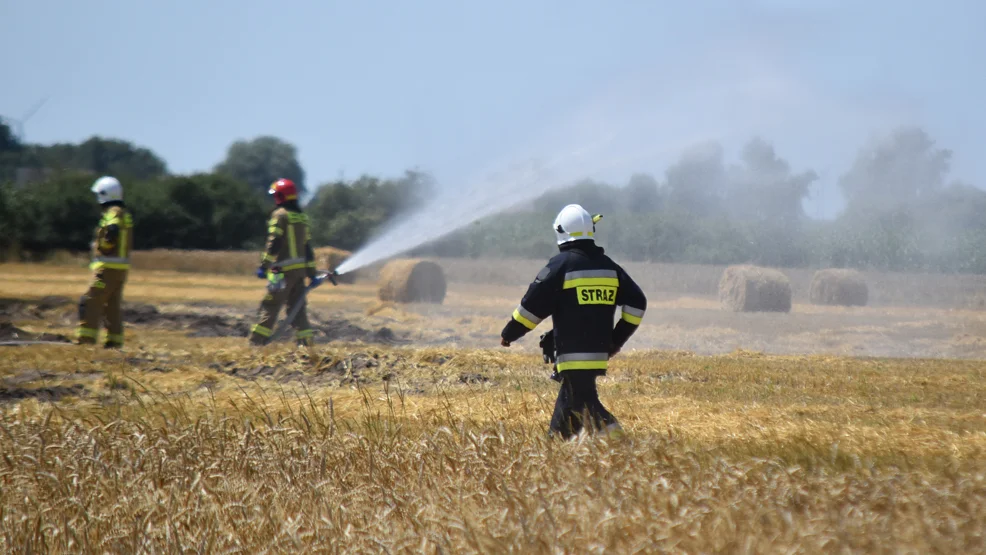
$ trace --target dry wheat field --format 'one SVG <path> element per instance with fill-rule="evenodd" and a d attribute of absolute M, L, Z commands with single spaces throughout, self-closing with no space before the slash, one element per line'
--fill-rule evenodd
<path fill-rule="evenodd" d="M 983 312 L 966 303 L 978 283 L 954 282 L 955 301 L 896 303 L 892 276 L 872 307 L 843 309 L 808 306 L 796 296 L 792 314 L 738 314 L 721 312 L 701 284 L 704 270 L 679 268 L 680 288 L 642 279 L 652 301 L 644 326 L 599 385 L 603 400 L 622 421 L 629 435 L 619 442 L 588 436 L 572 442 L 548 441 L 545 431 L 557 390 L 530 337 L 510 350 L 494 346 L 500 328 L 519 298 L 533 260 L 514 275 L 496 275 L 504 266 L 442 261 L 451 284 L 443 306 L 380 304 L 372 283 L 322 287 L 309 299 L 319 342 L 314 356 L 287 341 L 252 350 L 244 342 L 263 284 L 246 276 L 135 269 L 126 289 L 127 348 L 121 352 L 56 344 L 0 347 L 0 552 L 148 552 L 597 553 L 986 552 L 986 353 Z M 0 266 L 0 340 L 61 340 L 75 325 L 75 302 L 88 277 L 78 265 L 7 265 Z"/>

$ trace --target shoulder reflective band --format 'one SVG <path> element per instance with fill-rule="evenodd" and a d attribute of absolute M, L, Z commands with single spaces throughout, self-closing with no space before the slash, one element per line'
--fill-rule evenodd
<path fill-rule="evenodd" d="M 521 305 L 519 305 L 512 314 L 513 319 L 520 323 L 529 329 L 533 330 L 537 325 L 543 321 L 543 319 L 538 317 L 526 309 Z"/>
<path fill-rule="evenodd" d="M 619 281 L 617 272 L 613 270 L 586 270 L 580 271 L 566 272 L 563 287 L 565 289 L 575 288 L 581 286 L 600 286 L 619 287 Z"/>
<path fill-rule="evenodd" d="M 569 370 L 607 370 L 609 355 L 608 353 L 567 353 L 557 355 L 557 367 L 559 372 Z"/>
<path fill-rule="evenodd" d="M 627 322 L 634 325 L 640 325 L 645 312 L 644 310 L 639 309 L 628 306 L 624 306 L 622 310 L 622 319 Z"/>

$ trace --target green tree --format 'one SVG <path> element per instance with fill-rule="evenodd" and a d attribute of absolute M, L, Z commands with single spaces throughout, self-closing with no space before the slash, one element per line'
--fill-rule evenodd
<path fill-rule="evenodd" d="M 276 137 L 270 136 L 262 136 L 249 140 L 238 140 L 229 147 L 225 160 L 216 166 L 215 173 L 225 174 L 246 183 L 254 190 L 266 193 L 271 183 L 280 178 L 292 179 L 301 191 L 305 193 L 305 174 L 298 160 L 295 146 Z"/>
<path fill-rule="evenodd" d="M 935 141 L 920 127 L 902 127 L 860 151 L 851 167 L 840 179 L 839 184 L 847 200 L 849 211 L 892 211 L 903 205 L 911 204 L 928 197 L 941 190 L 950 168 L 951 150 L 937 148 Z"/>
<path fill-rule="evenodd" d="M 663 200 L 658 181 L 652 175 L 640 173 L 631 176 L 627 185 L 623 193 L 626 209 L 630 212 L 636 214 L 652 213 L 661 209 L 663 204 Z"/>
<path fill-rule="evenodd" d="M 91 192 L 92 176 L 84 173 L 64 173 L 19 191 L 17 208 L 20 215 L 17 223 L 19 230 L 18 236 L 22 246 L 29 250 L 42 252 L 54 249 L 87 250 L 99 217 L 100 209 L 95 197 Z"/>
<path fill-rule="evenodd" d="M 255 195 L 248 185 L 224 175 L 208 174 L 197 174 L 186 176 L 175 176 L 134 184 L 129 195 L 130 201 L 139 230 L 135 235 L 135 247 L 142 248 L 235 249 L 249 245 L 254 246 L 262 242 L 266 227 L 266 208 L 260 195 Z"/>
<path fill-rule="evenodd" d="M 533 209 L 539 212 L 556 214 L 565 206 L 572 203 L 579 204 L 591 213 L 612 213 L 620 210 L 620 189 L 611 185 L 591 180 L 583 180 L 569 187 L 546 193 L 534 201 Z M 546 225 L 550 225 L 550 220 Z"/>
<path fill-rule="evenodd" d="M 135 146 L 131 142 L 94 136 L 79 144 L 56 144 L 48 146 L 32 145 L 24 161 L 26 166 L 47 168 L 57 170 L 90 172 L 97 175 L 113 175 L 125 182 L 155 178 L 167 174 L 167 167 L 164 161 L 149 149 Z"/>
<path fill-rule="evenodd" d="M 722 146 L 717 143 L 712 142 L 696 145 L 685 151 L 676 163 L 666 169 L 666 182 L 669 190 L 668 205 L 675 210 L 680 210 L 698 216 L 712 216 L 720 214 L 723 209 L 723 199 L 726 189 L 726 171 L 723 160 L 724 154 Z"/>
<path fill-rule="evenodd" d="M 22 145 L 9 126 L 0 119 L 0 153 L 18 152 L 22 149 Z"/>
<path fill-rule="evenodd" d="M 238 249 L 246 246 L 259 247 L 265 240 L 267 229 L 267 215 L 270 210 L 269 199 L 260 198 L 252 193 L 250 186 L 244 182 L 233 179 L 228 176 L 216 174 L 200 174 L 195 178 L 208 191 L 214 205 L 212 219 L 213 248 L 222 249 Z"/>
<path fill-rule="evenodd" d="M 18 243 L 20 229 L 18 223 L 18 212 L 15 208 L 16 204 L 14 197 L 15 192 L 12 186 L 8 183 L 0 181 L 0 261 L 4 261 L 11 253 Z"/>
<path fill-rule="evenodd" d="M 804 218 L 803 201 L 808 195 L 811 185 L 819 177 L 812 170 L 793 175 L 788 162 L 778 157 L 772 145 L 758 137 L 751 140 L 743 147 L 740 158 L 742 164 L 731 167 L 728 173 L 729 189 L 726 195 L 728 210 L 735 218 L 769 223 L 779 234 L 789 235 Z"/>
<path fill-rule="evenodd" d="M 0 119 L 0 183 L 13 180 L 15 176 L 17 167 L 20 163 L 23 146 L 19 141 L 9 126 Z"/>

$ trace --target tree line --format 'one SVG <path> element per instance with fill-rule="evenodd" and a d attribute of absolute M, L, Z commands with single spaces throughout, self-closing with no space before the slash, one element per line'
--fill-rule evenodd
<path fill-rule="evenodd" d="M 308 190 L 295 146 L 275 137 L 264 136 L 231 144 L 224 159 L 210 171 L 187 175 L 172 175 L 163 159 L 151 151 L 125 141 L 95 136 L 77 144 L 22 144 L 7 125 L 0 123 L 0 255 L 4 258 L 40 258 L 54 250 L 86 251 L 100 210 L 89 188 L 99 175 L 116 175 L 125 185 L 125 202 L 133 213 L 139 230 L 135 235 L 135 248 L 220 249 L 260 249 L 265 238 L 266 220 L 273 203 L 265 193 L 273 180 L 284 177 L 294 180 L 304 194 Z M 386 180 L 366 176 L 353 183 L 343 182 L 324 184 L 305 208 L 317 214 L 314 232 L 316 243 L 350 249 L 358 247 L 376 227 L 413 201 L 410 192 L 426 182 L 424 174 L 409 171 L 403 178 Z"/>
<path fill-rule="evenodd" d="M 632 260 L 712 264 L 752 263 L 785 267 L 845 267 L 908 271 L 986 273 L 986 191 L 950 178 L 951 151 L 941 147 L 920 127 L 901 127 L 861 148 L 850 166 L 837 180 L 847 205 L 834 220 L 815 220 L 805 214 L 803 205 L 819 178 L 812 169 L 795 170 L 763 139 L 753 138 L 740 150 L 737 163 L 727 163 L 723 147 L 715 143 L 703 143 L 685 151 L 660 177 L 643 174 L 634 175 L 623 186 L 587 181 L 544 195 L 533 202 L 528 213 L 497 216 L 416 251 L 420 254 L 439 254 L 449 256 L 548 256 L 555 250 L 548 224 L 561 206 L 574 201 L 606 216 L 600 226 L 601 243 L 611 252 Z"/>
<path fill-rule="evenodd" d="M 747 262 L 775 266 L 820 266 L 986 273 L 986 191 L 950 179 L 951 151 L 938 146 L 923 129 L 905 126 L 864 147 L 837 183 L 848 205 L 835 220 L 813 220 L 804 213 L 803 205 L 819 178 L 811 169 L 793 169 L 766 139 L 752 138 L 739 152 L 735 163 L 727 162 L 725 148 L 713 142 L 688 148 L 662 175 L 636 174 L 623 184 L 585 181 L 547 193 L 508 214 L 488 218 L 414 251 L 420 255 L 544 257 L 556 252 L 549 224 L 560 207 L 573 201 L 606 215 L 600 230 L 600 241 L 609 251 L 632 260 L 721 264 Z M 272 208 L 264 193 L 274 178 L 289 177 L 310 194 L 305 209 L 313 218 L 315 243 L 353 250 L 368 242 L 384 224 L 421 203 L 437 186 L 426 172 L 410 171 L 393 178 L 366 176 L 308 187 L 294 147 L 280 138 L 266 137 L 234 142 L 211 172 L 175 176 L 154 152 L 124 141 L 95 137 L 78 144 L 24 145 L 0 123 L 0 250 L 42 254 L 53 249 L 84 250 L 99 212 L 88 189 L 95 176 L 109 174 L 122 178 L 140 232 L 135 235 L 136 248 L 256 249 L 264 239 L 266 213 Z"/>

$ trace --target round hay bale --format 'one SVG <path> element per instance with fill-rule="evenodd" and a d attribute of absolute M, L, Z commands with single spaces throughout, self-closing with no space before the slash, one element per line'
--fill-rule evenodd
<path fill-rule="evenodd" d="M 333 271 L 352 255 L 351 252 L 331 247 L 319 247 L 314 250 L 316 260 L 322 262 L 328 271 Z M 355 283 L 361 276 L 360 270 L 348 272 L 336 278 L 339 283 L 350 284 Z"/>
<path fill-rule="evenodd" d="M 824 269 L 816 271 L 810 284 L 809 297 L 811 303 L 817 305 L 844 306 L 865 306 L 868 301 L 868 289 L 865 279 L 858 271 L 846 269 Z"/>
<path fill-rule="evenodd" d="M 719 282 L 719 299 L 724 308 L 737 312 L 790 312 L 792 304 L 792 295 L 790 282 L 786 275 L 777 270 L 749 265 L 727 266 Z"/>
<path fill-rule="evenodd" d="M 437 304 L 441 304 L 445 298 L 447 286 L 443 270 L 439 265 L 431 261 L 412 259 L 398 259 L 387 263 L 380 271 L 378 296 L 381 301 L 401 303 L 421 302 Z"/>

